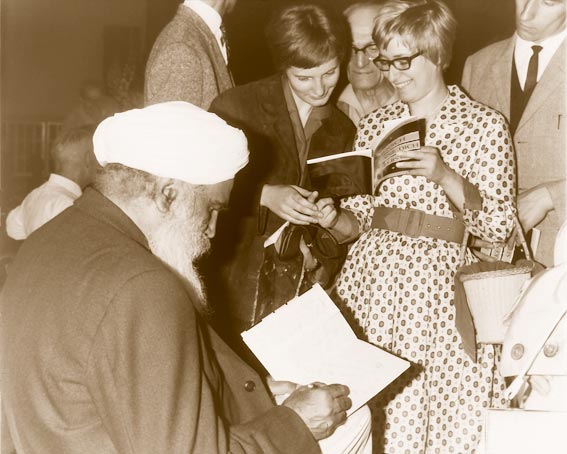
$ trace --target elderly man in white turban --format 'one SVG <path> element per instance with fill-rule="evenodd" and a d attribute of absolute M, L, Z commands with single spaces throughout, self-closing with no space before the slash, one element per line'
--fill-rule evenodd
<path fill-rule="evenodd" d="M 7 424 L 18 453 L 73 454 L 279 453 L 320 453 L 318 440 L 327 437 L 345 420 L 350 403 L 347 386 L 337 385 L 298 386 L 281 405 L 276 406 L 257 374 L 232 352 L 205 322 L 206 302 L 192 261 L 207 250 L 215 232 L 217 213 L 227 205 L 234 175 L 249 161 L 245 136 L 214 115 L 182 102 L 171 102 L 118 114 L 100 123 L 94 137 L 95 153 L 102 167 L 93 189 L 88 189 L 74 205 L 23 244 L 10 270 L 1 301 L 2 395 Z"/>

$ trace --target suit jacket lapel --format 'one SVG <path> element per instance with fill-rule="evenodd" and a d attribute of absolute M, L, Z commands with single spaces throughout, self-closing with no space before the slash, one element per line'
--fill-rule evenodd
<path fill-rule="evenodd" d="M 295 137 L 284 94 L 280 74 L 269 78 L 259 94 L 262 109 L 265 115 L 264 122 L 267 128 L 272 129 L 283 151 L 288 156 L 289 162 L 295 162 L 299 169 L 299 157 Z"/>
<path fill-rule="evenodd" d="M 565 42 L 563 42 L 554 55 L 546 68 L 542 77 L 535 87 L 523 113 L 516 130 L 520 130 L 525 123 L 537 112 L 541 105 L 545 103 L 549 96 L 554 95 L 560 96 L 563 94 L 556 91 L 564 79 L 565 57 Z"/>
<path fill-rule="evenodd" d="M 501 54 L 494 55 L 494 60 L 492 68 L 493 77 L 496 82 L 496 87 L 492 87 L 496 92 L 496 96 L 498 105 L 494 107 L 501 112 L 506 118 L 510 118 L 510 102 L 511 84 L 512 66 L 514 50 L 514 39 L 511 38 Z"/>
<path fill-rule="evenodd" d="M 180 5 L 179 10 L 183 17 L 194 27 L 199 31 L 199 35 L 213 65 L 220 93 L 234 86 L 233 78 L 229 70 L 213 33 L 199 15 L 184 5 Z"/>

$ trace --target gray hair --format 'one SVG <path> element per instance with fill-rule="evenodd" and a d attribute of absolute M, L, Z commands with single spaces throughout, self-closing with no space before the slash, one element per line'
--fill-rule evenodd
<path fill-rule="evenodd" d="M 117 163 L 110 163 L 98 170 L 93 185 L 94 188 L 109 198 L 126 202 L 141 198 L 145 198 L 149 200 L 155 200 L 161 189 L 162 178 L 141 170 L 136 169 Z M 196 195 L 201 194 L 206 186 L 200 185 L 193 185 L 183 181 L 184 192 Z"/>

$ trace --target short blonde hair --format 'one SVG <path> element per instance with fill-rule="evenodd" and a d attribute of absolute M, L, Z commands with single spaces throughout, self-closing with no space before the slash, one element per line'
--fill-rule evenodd
<path fill-rule="evenodd" d="M 389 44 L 391 40 L 399 36 L 402 42 L 409 48 L 414 48 L 438 66 L 445 70 L 450 64 L 456 33 L 457 22 L 452 12 L 442 0 L 387 0 L 382 4 L 382 8 L 375 20 L 373 35 L 373 40 L 380 45 L 381 49 L 385 49 Z"/>

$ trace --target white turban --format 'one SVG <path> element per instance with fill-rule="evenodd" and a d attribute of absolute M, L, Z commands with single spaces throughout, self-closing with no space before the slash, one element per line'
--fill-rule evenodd
<path fill-rule="evenodd" d="M 117 163 L 161 177 L 177 179 L 196 185 L 210 185 L 232 179 L 248 162 L 249 155 L 246 138 L 242 131 L 232 127 L 219 117 L 186 102 L 177 101 L 157 104 L 116 114 L 102 121 L 96 130 L 93 138 L 95 154 L 99 163 L 104 166 L 110 163 Z"/>

